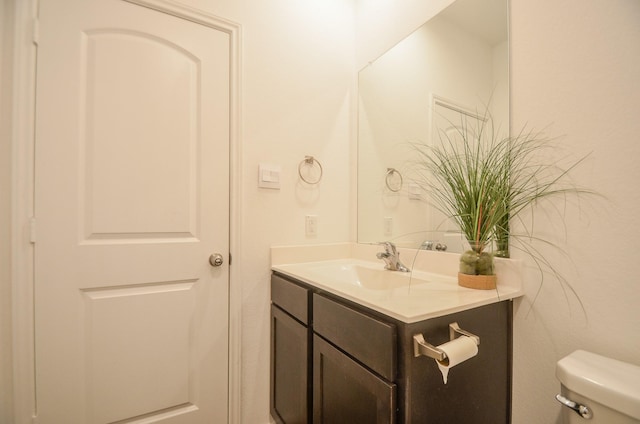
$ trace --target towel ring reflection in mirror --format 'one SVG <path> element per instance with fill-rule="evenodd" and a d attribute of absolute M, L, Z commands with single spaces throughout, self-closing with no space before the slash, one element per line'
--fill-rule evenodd
<path fill-rule="evenodd" d="M 299 163 L 298 170 L 299 175 L 302 180 L 306 183 L 311 185 L 319 183 L 322 178 L 323 173 L 323 169 L 321 163 L 316 159 L 312 156 L 305 156 L 305 159 Z"/>
<path fill-rule="evenodd" d="M 390 191 L 394 192 L 398 192 L 402 189 L 403 183 L 403 178 L 401 174 L 397 169 L 393 168 L 387 168 L 387 170 L 385 178 L 385 182 L 386 186 Z"/>

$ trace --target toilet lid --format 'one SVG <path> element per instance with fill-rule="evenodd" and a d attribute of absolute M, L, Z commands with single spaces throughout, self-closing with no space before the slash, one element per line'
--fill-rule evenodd
<path fill-rule="evenodd" d="M 578 350 L 558 361 L 556 368 L 556 376 L 565 387 L 574 392 L 636 419 L 640 419 L 640 367 L 635 365 L 605 357 L 589 352 Z"/>

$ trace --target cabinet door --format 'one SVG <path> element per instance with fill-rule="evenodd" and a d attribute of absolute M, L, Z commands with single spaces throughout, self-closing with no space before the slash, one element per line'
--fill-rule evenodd
<path fill-rule="evenodd" d="M 310 366 L 309 329 L 276 306 L 271 305 L 271 412 L 274 419 L 280 424 L 305 424 L 310 422 Z"/>
<path fill-rule="evenodd" d="M 313 424 L 390 424 L 396 422 L 396 386 L 382 379 L 315 334 L 313 340 L 314 348 L 313 397 Z"/>

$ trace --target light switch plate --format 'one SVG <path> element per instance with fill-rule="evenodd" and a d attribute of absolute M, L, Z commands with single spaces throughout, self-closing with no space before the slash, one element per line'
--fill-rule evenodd
<path fill-rule="evenodd" d="M 414 183 L 409 183 L 408 190 L 408 195 L 409 199 L 414 200 L 421 200 L 422 198 L 422 190 L 420 186 L 418 184 Z"/>
<path fill-rule="evenodd" d="M 258 179 L 258 187 L 264 188 L 275 189 L 280 189 L 281 171 L 281 167 L 277 165 L 263 164 L 259 164 Z"/>

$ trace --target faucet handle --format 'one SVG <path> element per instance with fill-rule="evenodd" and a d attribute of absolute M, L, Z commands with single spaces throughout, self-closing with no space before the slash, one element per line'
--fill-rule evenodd
<path fill-rule="evenodd" d="M 385 241 L 381 242 L 376 243 L 383 246 L 384 246 L 386 253 L 389 254 L 396 255 L 397 251 L 395 244 L 389 241 Z"/>
<path fill-rule="evenodd" d="M 405 266 L 399 259 L 399 254 L 394 243 L 387 241 L 377 243 L 384 246 L 385 252 L 378 252 L 375 256 L 379 259 L 383 259 L 386 265 L 385 269 L 393 271 L 410 272 L 410 269 Z"/>
<path fill-rule="evenodd" d="M 420 249 L 425 250 L 433 250 L 434 242 L 430 240 L 426 240 L 421 244 Z"/>
<path fill-rule="evenodd" d="M 421 244 L 420 249 L 423 250 L 429 250 L 444 251 L 448 250 L 446 244 L 429 240 L 426 240 Z"/>

